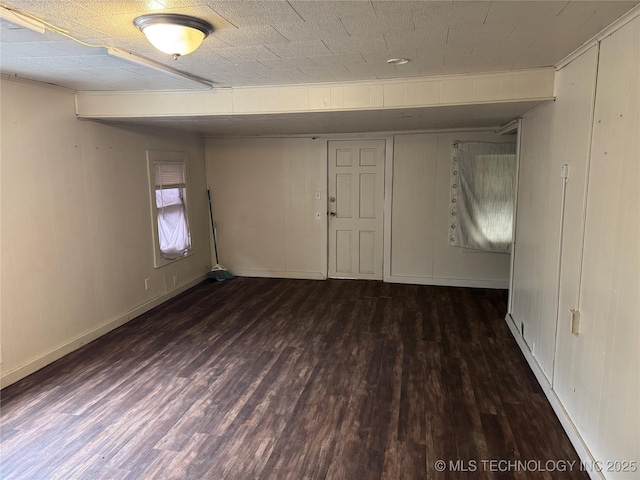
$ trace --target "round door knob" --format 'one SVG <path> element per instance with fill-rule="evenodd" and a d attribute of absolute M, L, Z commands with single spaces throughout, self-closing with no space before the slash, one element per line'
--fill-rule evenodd
<path fill-rule="evenodd" d="M 335 217 L 336 215 L 336 213 L 334 212 L 330 212 L 330 216 Z"/>

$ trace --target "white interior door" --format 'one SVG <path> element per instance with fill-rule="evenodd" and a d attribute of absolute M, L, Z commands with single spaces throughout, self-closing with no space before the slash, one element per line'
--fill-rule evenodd
<path fill-rule="evenodd" d="M 385 140 L 371 140 L 369 141 L 339 141 L 329 142 L 329 205 L 329 239 L 328 270 L 330 278 L 382 279 L 383 251 L 384 166 Z"/>

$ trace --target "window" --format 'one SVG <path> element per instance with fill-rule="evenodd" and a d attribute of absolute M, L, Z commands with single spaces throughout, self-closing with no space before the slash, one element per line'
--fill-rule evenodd
<path fill-rule="evenodd" d="M 453 146 L 451 180 L 450 234 L 449 245 L 472 249 L 503 253 L 507 253 L 511 251 L 515 175 L 516 167 L 516 143 L 455 142 Z"/>
<path fill-rule="evenodd" d="M 149 172 L 151 190 L 152 218 L 154 237 L 155 266 L 159 267 L 188 255 L 192 249 L 187 207 L 186 158 L 186 153 L 166 152 L 148 152 Z"/>

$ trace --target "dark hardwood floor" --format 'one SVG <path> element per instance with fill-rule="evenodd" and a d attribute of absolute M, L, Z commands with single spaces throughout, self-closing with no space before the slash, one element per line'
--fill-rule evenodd
<path fill-rule="evenodd" d="M 238 278 L 222 283 L 204 283 L 2 391 L 0 408 L 1 422 L 0 478 L 7 479 L 328 479 L 343 480 L 392 479 L 456 479 L 589 478 L 575 466 L 568 472 L 553 471 L 557 461 L 580 462 L 505 324 L 506 291 L 388 284 L 364 281 L 316 281 Z M 439 458 L 447 462 L 443 473 L 436 468 Z"/>

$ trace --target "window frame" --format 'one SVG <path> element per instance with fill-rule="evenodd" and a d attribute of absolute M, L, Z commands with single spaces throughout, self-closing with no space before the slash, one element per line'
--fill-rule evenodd
<path fill-rule="evenodd" d="M 193 238 L 191 231 L 192 220 L 189 205 L 188 157 L 187 152 L 160 151 L 146 150 L 147 162 L 147 168 L 149 188 L 149 195 L 151 218 L 154 261 L 154 268 L 160 268 L 188 257 L 194 254 Z M 158 228 L 158 209 L 156 203 L 156 190 L 155 167 L 156 162 L 181 164 L 184 168 L 184 203 L 187 226 L 191 243 L 191 249 L 183 256 L 173 259 L 164 258 L 160 249 L 160 242 Z"/>

